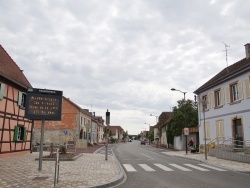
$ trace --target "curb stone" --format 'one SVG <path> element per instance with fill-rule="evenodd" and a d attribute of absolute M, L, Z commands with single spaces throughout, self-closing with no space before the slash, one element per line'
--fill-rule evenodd
<path fill-rule="evenodd" d="M 120 174 L 119 177 L 114 180 L 115 181 L 111 180 L 110 182 L 103 184 L 95 186 L 91 186 L 85 187 L 87 186 L 82 186 L 79 188 L 108 188 L 113 187 L 119 185 L 119 184 L 127 179 L 126 173 L 124 171 L 120 163 L 116 157 L 115 156 L 112 149 L 111 150 L 112 154 L 115 160 L 116 160 L 116 164 L 117 164 L 120 170 Z"/>

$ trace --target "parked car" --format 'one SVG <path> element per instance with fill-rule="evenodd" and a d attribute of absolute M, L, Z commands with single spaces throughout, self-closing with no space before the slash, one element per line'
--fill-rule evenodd
<path fill-rule="evenodd" d="M 145 140 L 141 140 L 141 145 L 146 145 L 146 141 Z"/>
<path fill-rule="evenodd" d="M 130 140 L 129 138 L 129 142 L 132 142 L 131 138 Z"/>

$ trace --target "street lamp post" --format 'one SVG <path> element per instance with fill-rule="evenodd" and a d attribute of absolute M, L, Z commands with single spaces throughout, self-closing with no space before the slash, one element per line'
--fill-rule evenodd
<path fill-rule="evenodd" d="M 184 105 L 186 102 L 185 96 L 187 92 L 184 92 L 180 90 L 178 90 L 174 88 L 170 89 L 173 91 L 178 91 L 184 94 Z M 184 125 L 186 129 L 186 106 L 183 107 L 185 107 L 184 118 Z M 188 154 L 188 153 L 187 144 L 188 146 L 187 139 L 187 135 L 185 135 L 186 139 L 186 154 Z"/>
<path fill-rule="evenodd" d="M 205 112 L 207 105 L 207 101 L 206 100 L 202 100 L 203 113 L 204 121 L 204 136 L 205 148 L 204 146 L 205 152 L 205 160 L 207 160 L 207 153 L 206 138 L 206 129 L 205 116 Z"/>
<path fill-rule="evenodd" d="M 105 156 L 105 160 L 108 160 L 107 156 L 108 150 L 108 134 L 107 136 L 108 132 L 109 131 L 107 131 L 110 124 L 110 113 L 107 108 L 106 117 L 106 124 L 107 128 L 106 131 L 106 149 Z"/>
<path fill-rule="evenodd" d="M 156 147 L 158 148 L 159 142 L 159 138 L 160 140 L 159 135 L 159 127 L 158 129 L 158 134 L 157 132 L 158 136 L 157 145 Z M 150 116 L 155 116 L 156 118 L 156 126 L 158 122 L 158 116 L 154 115 L 155 114 L 150 114 Z"/>

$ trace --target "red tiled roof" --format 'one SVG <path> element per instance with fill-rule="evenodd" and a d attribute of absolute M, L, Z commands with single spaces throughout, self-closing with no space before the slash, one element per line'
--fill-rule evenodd
<path fill-rule="evenodd" d="M 18 66 L 12 59 L 9 55 L 0 44 L 0 76 L 1 76 L 20 86 L 24 88 L 31 87 L 32 87 L 31 85 L 23 73 Z"/>
<path fill-rule="evenodd" d="M 163 125 L 167 125 L 165 124 L 168 123 L 171 118 L 172 117 L 174 113 L 172 112 L 162 112 L 160 116 L 159 117 L 158 123 L 157 124 L 155 128 L 165 126 Z"/>

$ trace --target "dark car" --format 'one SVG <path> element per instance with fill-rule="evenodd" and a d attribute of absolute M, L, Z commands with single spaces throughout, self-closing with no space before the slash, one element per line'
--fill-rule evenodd
<path fill-rule="evenodd" d="M 145 140 L 141 140 L 141 145 L 146 145 L 146 141 Z"/>

